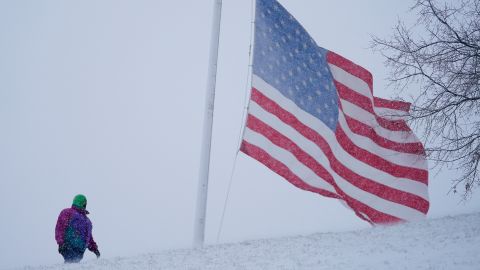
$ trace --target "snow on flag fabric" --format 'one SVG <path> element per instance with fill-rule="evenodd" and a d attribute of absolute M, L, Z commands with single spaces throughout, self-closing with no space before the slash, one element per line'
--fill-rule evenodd
<path fill-rule="evenodd" d="M 257 160 L 299 188 L 341 200 L 343 204 L 350 208 L 362 219 L 373 224 L 382 224 L 423 219 L 429 209 L 427 164 L 423 147 L 404 120 L 408 113 L 410 104 L 373 97 L 372 75 L 365 69 L 339 55 L 318 46 L 299 23 L 276 0 L 257 0 L 251 98 L 249 103 L 247 120 L 242 142 L 241 151 Z"/>

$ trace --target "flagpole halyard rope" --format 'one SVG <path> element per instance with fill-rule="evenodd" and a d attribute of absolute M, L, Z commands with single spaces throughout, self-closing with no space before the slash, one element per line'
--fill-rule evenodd
<path fill-rule="evenodd" d="M 227 206 L 229 199 L 234 173 L 236 168 L 237 160 L 245 128 L 244 125 L 248 108 L 248 101 L 250 97 L 251 91 L 251 82 L 252 74 L 251 76 L 252 64 L 253 36 L 253 31 L 255 22 L 254 17 L 254 6 L 255 0 L 251 0 L 251 22 L 250 33 L 249 56 L 249 61 L 247 69 L 247 75 L 245 87 L 244 107 L 242 115 L 241 126 L 234 159 L 234 163 L 231 172 L 227 192 L 221 217 L 219 228 L 217 235 L 216 243 L 218 244 L 219 242 L 222 230 Z"/>
<path fill-rule="evenodd" d="M 247 69 L 247 75 L 245 87 L 244 108 L 241 123 L 242 123 L 237 150 L 237 154 L 238 153 L 241 143 L 242 138 L 244 133 L 245 125 L 244 124 L 248 109 L 251 92 L 252 84 L 252 69 L 253 65 L 252 56 L 253 49 L 254 33 L 253 35 L 254 29 L 255 19 L 254 8 L 255 0 L 252 0 L 251 3 L 251 15 L 250 13 L 251 19 L 250 33 L 249 56 L 249 61 Z"/>
<path fill-rule="evenodd" d="M 235 171 L 237 160 L 238 155 L 239 151 L 237 149 L 236 154 L 234 160 L 234 164 L 231 171 L 230 178 L 228 186 L 227 193 L 225 200 L 221 218 L 220 223 L 219 229 L 217 233 L 216 243 L 218 244 L 223 226 L 224 220 L 225 215 L 231 189 L 233 177 Z"/>

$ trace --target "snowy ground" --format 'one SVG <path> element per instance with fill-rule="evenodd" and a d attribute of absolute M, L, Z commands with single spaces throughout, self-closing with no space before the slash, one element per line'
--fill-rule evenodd
<path fill-rule="evenodd" d="M 155 254 L 148 254 L 136 257 L 103 259 L 86 261 L 75 265 L 59 265 L 22 268 L 31 270 L 50 269 L 168 269 L 306 269 L 392 269 L 456 269 L 480 269 L 480 213 L 471 214 L 387 227 L 380 227 L 344 233 L 322 233 L 306 236 L 253 241 L 234 244 L 225 244 L 194 250 L 173 250 Z"/>

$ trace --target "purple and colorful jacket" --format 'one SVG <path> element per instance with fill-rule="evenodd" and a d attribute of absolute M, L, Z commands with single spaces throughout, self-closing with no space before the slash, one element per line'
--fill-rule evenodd
<path fill-rule="evenodd" d="M 94 251 L 98 249 L 92 235 L 92 224 L 89 218 L 87 217 L 88 211 L 84 209 L 73 206 L 73 207 L 62 210 L 58 218 L 55 230 L 55 238 L 58 245 L 70 248 L 84 252 L 87 248 L 92 251 Z"/>

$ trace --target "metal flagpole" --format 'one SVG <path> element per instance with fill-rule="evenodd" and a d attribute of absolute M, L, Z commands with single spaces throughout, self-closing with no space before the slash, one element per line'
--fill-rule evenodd
<path fill-rule="evenodd" d="M 206 211 L 207 204 L 208 182 L 210 160 L 211 140 L 213 122 L 213 118 L 215 91 L 218 53 L 221 15 L 222 0 L 214 0 L 213 20 L 210 47 L 210 55 L 208 73 L 204 115 L 203 138 L 200 161 L 199 178 L 197 197 L 196 214 L 194 225 L 194 238 L 193 243 L 194 247 L 203 247 L 205 235 Z"/>

